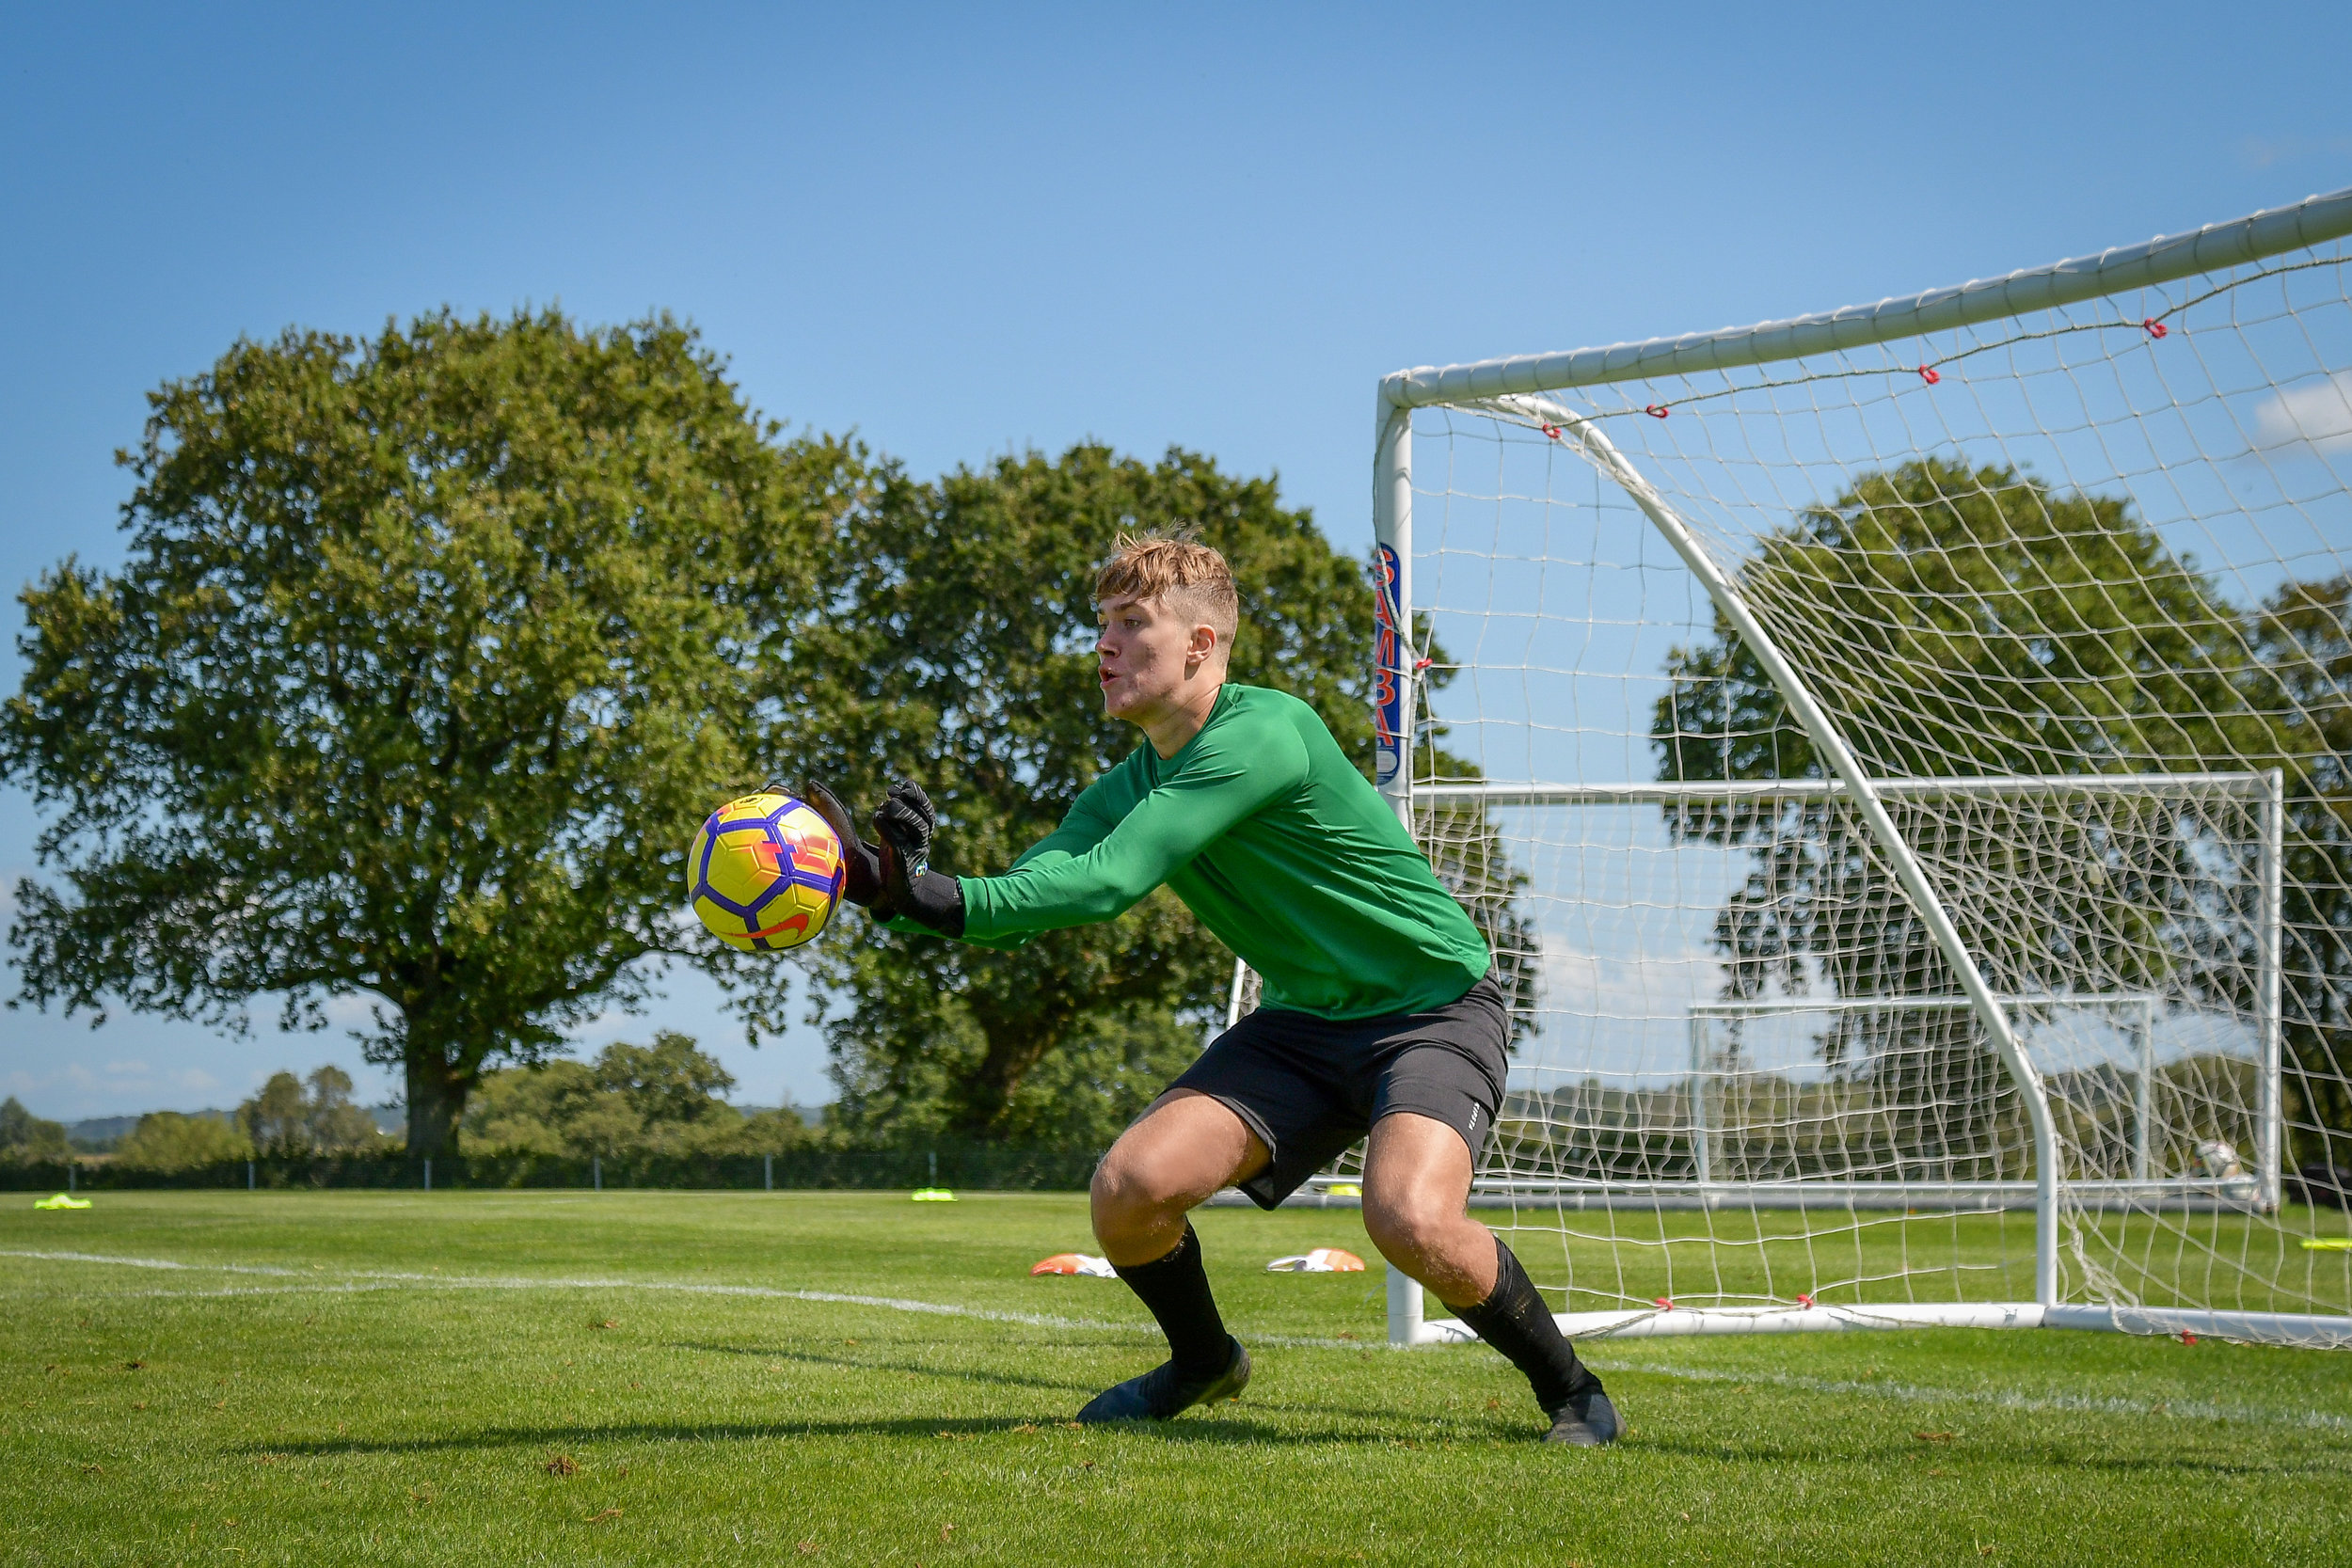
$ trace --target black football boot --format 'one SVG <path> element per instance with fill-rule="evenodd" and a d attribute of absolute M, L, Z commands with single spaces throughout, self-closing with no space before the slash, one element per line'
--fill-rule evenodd
<path fill-rule="evenodd" d="M 1097 1423 L 1120 1420 L 1168 1420 L 1195 1404 L 1207 1405 L 1239 1397 L 1252 1374 L 1249 1357 L 1238 1339 L 1229 1338 L 1231 1355 L 1226 1367 L 1213 1377 L 1186 1380 L 1181 1376 L 1173 1360 L 1104 1391 L 1089 1402 L 1075 1417 L 1080 1423 Z"/>
<path fill-rule="evenodd" d="M 1566 1400 L 1557 1409 L 1547 1412 L 1553 1421 L 1543 1441 L 1581 1447 L 1596 1447 L 1610 1444 L 1620 1435 L 1620 1420 L 1598 1378 L 1583 1368 L 1583 1375 Z"/>

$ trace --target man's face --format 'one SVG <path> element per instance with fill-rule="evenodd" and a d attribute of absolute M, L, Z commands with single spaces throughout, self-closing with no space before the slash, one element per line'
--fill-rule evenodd
<path fill-rule="evenodd" d="M 1146 726 L 1178 705 L 1185 691 L 1188 654 L 1196 651 L 1196 629 L 1208 646 L 1214 646 L 1211 634 L 1170 608 L 1163 598 L 1140 599 L 1129 597 L 1098 602 L 1101 628 L 1098 640 L 1099 673 L 1105 711 L 1111 717 Z"/>

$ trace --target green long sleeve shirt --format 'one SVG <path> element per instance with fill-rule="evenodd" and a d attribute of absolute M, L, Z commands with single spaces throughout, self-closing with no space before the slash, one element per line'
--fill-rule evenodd
<path fill-rule="evenodd" d="M 1085 791 L 1057 828 L 1001 876 L 960 879 L 965 911 L 964 940 L 990 946 L 1014 946 L 1041 931 L 1113 919 L 1165 882 L 1213 932 L 1263 977 L 1263 1005 L 1341 1020 L 1429 1010 L 1454 1002 L 1487 973 L 1491 960 L 1484 937 L 1443 886 L 1388 803 L 1349 762 L 1311 707 L 1284 692 L 1226 683 L 1201 730 L 1169 759 L 1146 741 Z"/>

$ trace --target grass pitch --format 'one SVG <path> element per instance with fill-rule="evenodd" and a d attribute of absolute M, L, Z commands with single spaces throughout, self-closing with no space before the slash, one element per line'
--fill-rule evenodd
<path fill-rule="evenodd" d="M 1065 1423 L 1087 1396 L 1160 1358 L 1147 1318 L 1117 1281 L 1027 1278 L 1037 1257 L 1090 1244 L 1078 1196 L 969 1196 L 952 1207 L 865 1194 L 100 1194 L 91 1211 L 36 1213 L 23 1194 L 0 1210 L 1 1559 L 12 1563 L 810 1562 L 1371 1562 L 2341 1563 L 2352 1559 L 2352 1355 L 2053 1333 L 1937 1332 L 1591 1344 L 1632 1431 L 1609 1451 L 1547 1449 L 1523 1382 L 1483 1346 L 1396 1353 L 1381 1348 L 1381 1275 L 1266 1275 L 1266 1259 L 1321 1244 L 1372 1254 L 1353 1213 L 1210 1210 L 1197 1218 L 1230 1323 L 1250 1343 L 1259 1371 L 1245 1401 L 1152 1430 L 1077 1431 Z"/>

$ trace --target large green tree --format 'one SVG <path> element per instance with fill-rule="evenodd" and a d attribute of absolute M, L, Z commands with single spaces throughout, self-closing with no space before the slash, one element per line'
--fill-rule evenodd
<path fill-rule="evenodd" d="M 788 696 L 814 715 L 800 760 L 869 803 L 893 773 L 920 780 L 942 813 L 934 863 L 946 873 L 999 871 L 1057 823 L 1080 791 L 1142 737 L 1103 714 L 1093 652 L 1093 575 L 1121 531 L 1188 530 L 1233 564 L 1243 605 L 1232 677 L 1292 691 L 1315 707 L 1348 753 L 1368 758 L 1371 597 L 1363 565 L 1331 548 L 1305 511 L 1283 507 L 1273 479 L 1230 477 L 1207 458 L 1177 450 L 1151 465 L 1085 443 L 1054 459 L 1032 452 L 925 483 L 890 475 L 863 527 L 843 546 L 830 622 L 803 641 Z M 1232 958 L 1164 888 L 1114 922 L 1047 933 L 1009 953 L 875 930 L 854 917 L 828 948 L 828 974 L 844 1007 L 828 1023 L 842 1118 L 854 1129 L 1096 1143 L 1142 1105 L 1193 1052 L 1228 996 Z"/>
<path fill-rule="evenodd" d="M 355 992 L 377 1001 L 367 1053 L 405 1072 L 412 1151 L 443 1148 L 486 1065 L 545 1057 L 582 1016 L 641 1000 L 665 958 L 702 964 L 737 990 L 755 1029 L 777 1023 L 783 996 L 771 963 L 733 958 L 677 920 L 686 829 L 729 787 L 750 783 L 782 717 L 762 675 L 808 613 L 817 570 L 864 483 L 856 451 L 827 439 L 776 441 L 691 330 L 662 317 L 615 330 L 582 330 L 553 310 L 500 320 L 430 315 L 363 342 L 307 330 L 233 347 L 208 371 L 154 392 L 143 440 L 120 459 L 134 477 L 123 565 L 105 571 L 69 560 L 24 591 L 24 686 L 0 718 L 0 774 L 27 784 L 50 817 L 38 851 L 57 880 L 21 882 L 13 928 L 25 1001 L 103 1015 L 105 1003 L 237 1026 L 257 993 L 283 993 L 288 1024 L 321 1025 L 326 999 Z"/>
<path fill-rule="evenodd" d="M 1739 582 L 1875 776 L 1922 776 L 2173 771 L 2271 766 L 2281 753 L 2275 682 L 2251 649 L 2247 619 L 2119 500 L 2058 489 L 2019 471 L 1925 460 L 1870 475 L 1763 539 Z M 2169 986 L 2250 1008 L 2246 926 L 2210 920 L 2184 903 L 2210 886 L 2210 844 L 2195 823 L 2163 807 L 1979 803 L 1893 809 L 1959 892 L 1949 911 L 1997 990 L 2122 990 Z M 1713 933 L 1735 997 L 1823 983 L 1838 996 L 1913 995 L 1952 989 L 1932 940 L 1849 810 L 1819 803 L 1717 801 L 1669 809 L 1668 825 L 1677 835 L 1749 847 L 1752 871 L 1719 911 Z M 1661 780 L 1818 779 L 1823 766 L 1747 645 L 1719 616 L 1711 641 L 1675 651 L 1652 725 Z M 1951 1083 L 1991 1070 L 1968 1021 L 1848 1015 L 1822 1040 L 1830 1063 L 1854 1072 L 1892 1071 Z M 2255 882 L 2249 863 L 2235 882 L 2249 901 Z"/>

